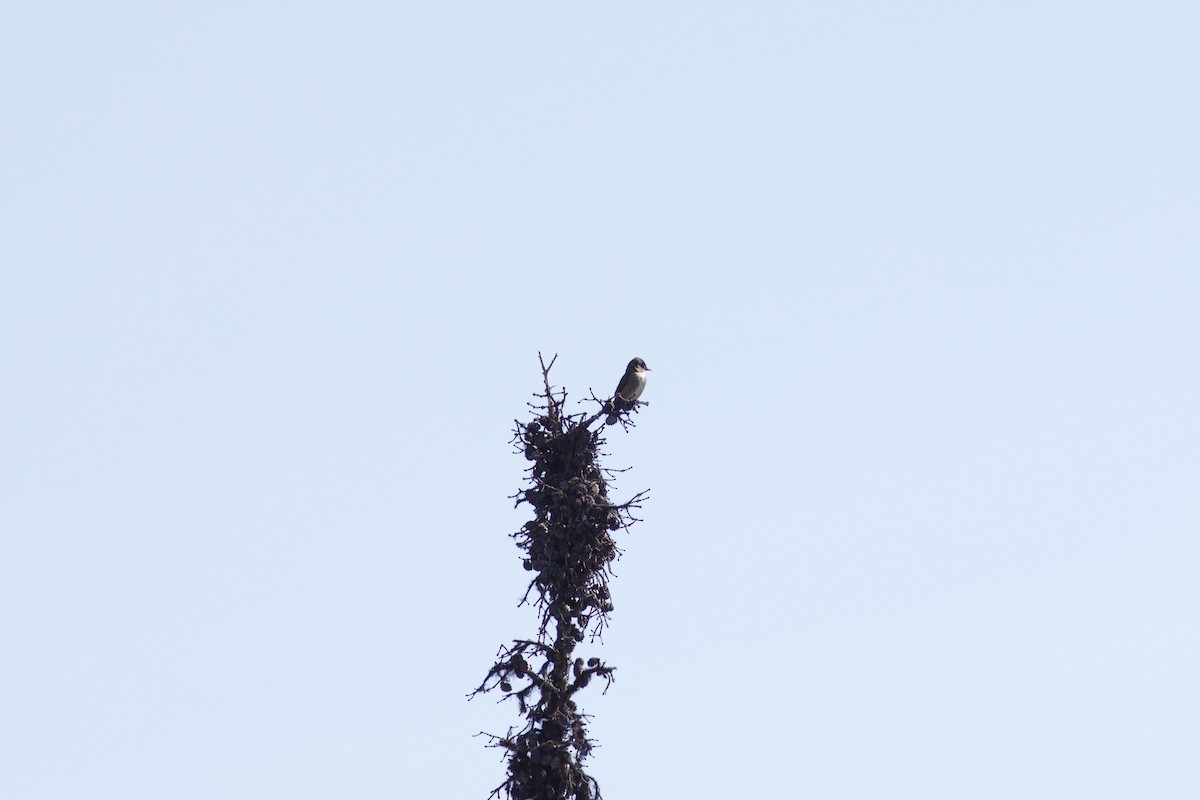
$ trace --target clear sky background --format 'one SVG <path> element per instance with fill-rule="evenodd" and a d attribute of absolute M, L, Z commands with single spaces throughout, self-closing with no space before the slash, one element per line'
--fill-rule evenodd
<path fill-rule="evenodd" d="M 653 368 L 635 432 L 609 432 L 608 466 L 628 467 L 613 495 L 651 489 L 642 524 L 621 537 L 613 625 L 597 654 L 619 667 L 613 690 L 584 697 L 600 747 L 590 765 L 608 798 L 1187 798 L 1200 796 L 1200 377 L 1200 12 L 1189 2 L 801 3 L 253 3 L 13 4 L 0 31 L 0 797 L 42 799 L 480 798 L 504 779 L 502 758 L 472 734 L 518 723 L 515 707 L 466 698 L 505 641 L 533 633 L 534 614 L 515 606 L 528 581 L 509 535 L 525 518 L 511 506 L 526 466 L 508 440 L 538 383 L 537 352 L 560 355 L 554 378 L 576 398 L 610 391 L 634 354 Z"/>

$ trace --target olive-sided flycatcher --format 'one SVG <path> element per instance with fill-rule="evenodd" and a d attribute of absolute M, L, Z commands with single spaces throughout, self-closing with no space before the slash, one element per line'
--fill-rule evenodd
<path fill-rule="evenodd" d="M 612 410 L 606 420 L 606 424 L 611 425 L 617 423 L 619 411 L 626 410 L 634 407 L 645 388 L 647 377 L 646 373 L 650 369 L 640 357 L 636 357 L 629 362 L 625 373 L 618 385 L 612 401 Z"/>

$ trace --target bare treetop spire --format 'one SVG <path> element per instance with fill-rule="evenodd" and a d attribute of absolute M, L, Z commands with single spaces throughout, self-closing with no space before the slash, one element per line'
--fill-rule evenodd
<path fill-rule="evenodd" d="M 523 568 L 534 574 L 520 604 L 533 601 L 541 616 L 536 636 L 503 646 L 483 682 L 470 696 L 499 689 L 506 699 L 514 700 L 526 721 L 519 731 L 511 728 L 505 736 L 488 734 L 490 745 L 507 751 L 508 776 L 488 797 L 504 796 L 516 800 L 601 800 L 599 785 L 582 767 L 593 747 L 575 696 L 597 676 L 609 687 L 616 671 L 598 658 L 575 657 L 576 648 L 587 639 L 594 643 L 602 633 L 613 605 L 608 586 L 612 562 L 621 554 L 611 534 L 638 521 L 632 513 L 649 494 L 643 490 L 624 503 L 614 504 L 608 498 L 610 473 L 599 464 L 600 433 L 588 428 L 606 409 L 591 415 L 565 413 L 566 390 L 554 390 L 548 377 L 555 358 L 547 365 L 539 353 L 544 387 L 530 407 L 534 418 L 527 423 L 516 422 L 513 444 L 530 463 L 527 488 L 513 495 L 517 505 L 528 504 L 534 516 L 512 535 L 523 554 Z M 636 357 L 628 369 L 641 373 L 640 384 L 623 392 L 620 385 L 613 401 L 636 404 L 645 384 L 645 362 Z"/>

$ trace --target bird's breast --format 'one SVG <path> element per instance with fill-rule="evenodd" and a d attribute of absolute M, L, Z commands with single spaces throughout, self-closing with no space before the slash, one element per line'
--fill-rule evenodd
<path fill-rule="evenodd" d="M 635 372 L 627 376 L 626 380 L 622 382 L 622 386 L 619 394 L 623 400 L 632 402 L 638 399 L 644 390 L 646 383 L 646 376 L 644 372 Z"/>

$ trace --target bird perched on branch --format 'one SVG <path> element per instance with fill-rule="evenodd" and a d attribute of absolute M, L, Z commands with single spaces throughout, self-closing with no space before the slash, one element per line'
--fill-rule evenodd
<path fill-rule="evenodd" d="M 640 357 L 636 357 L 629 362 L 625 373 L 618 385 L 611 403 L 611 410 L 606 420 L 606 424 L 613 425 L 618 421 L 618 412 L 633 408 L 646 387 L 647 373 L 650 369 Z"/>

